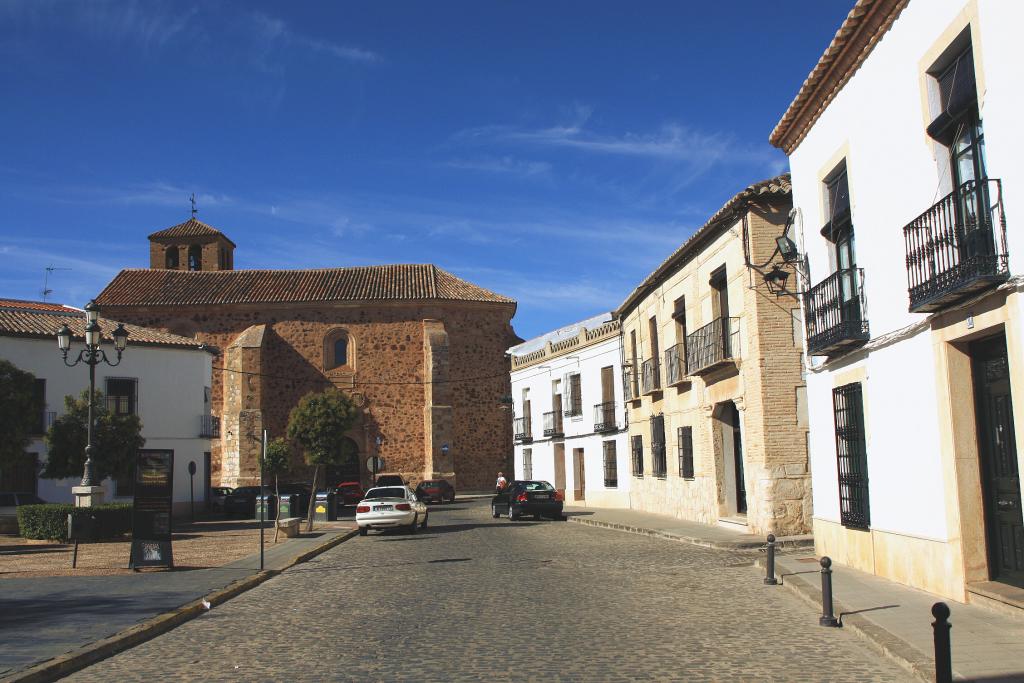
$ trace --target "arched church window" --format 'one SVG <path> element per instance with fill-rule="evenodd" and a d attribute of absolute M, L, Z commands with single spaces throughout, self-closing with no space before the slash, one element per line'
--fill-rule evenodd
<path fill-rule="evenodd" d="M 328 370 L 336 368 L 350 367 L 354 365 L 353 356 L 354 349 L 351 337 L 345 330 L 337 329 L 328 333 L 324 342 L 324 368 Z"/>
<path fill-rule="evenodd" d="M 165 265 L 166 269 L 177 269 L 179 266 L 179 255 L 177 246 L 168 246 L 165 251 Z"/>
<path fill-rule="evenodd" d="M 201 270 L 202 252 L 202 246 L 197 244 L 189 246 L 188 255 L 188 269 L 191 271 L 197 271 Z"/>

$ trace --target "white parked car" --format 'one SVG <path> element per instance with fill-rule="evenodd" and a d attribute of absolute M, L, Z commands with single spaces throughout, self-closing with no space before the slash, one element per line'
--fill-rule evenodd
<path fill-rule="evenodd" d="M 415 533 L 417 527 L 423 528 L 427 527 L 428 521 L 427 505 L 418 500 L 414 492 L 407 486 L 386 486 L 369 489 L 356 508 L 356 519 L 360 535 L 366 536 L 370 529 L 405 528 L 411 533 Z"/>

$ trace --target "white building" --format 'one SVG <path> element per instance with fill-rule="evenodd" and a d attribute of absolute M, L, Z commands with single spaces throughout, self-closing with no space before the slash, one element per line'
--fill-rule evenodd
<path fill-rule="evenodd" d="M 804 300 L 807 352 L 812 358 L 807 380 L 816 549 L 838 562 L 960 601 L 983 601 L 1006 592 L 1006 585 L 1024 586 L 1024 543 L 1019 474 L 1024 468 L 1024 429 L 1014 432 L 1014 423 L 1024 425 L 1024 166 L 1020 117 L 1024 107 L 1024 2 L 998 0 L 859 0 L 770 138 L 790 156 L 794 202 L 802 219 L 802 245 L 810 265 Z"/>
<path fill-rule="evenodd" d="M 630 480 L 627 435 L 621 383 L 621 341 L 618 322 L 606 313 L 527 341 L 508 350 L 512 358 L 511 385 L 514 408 L 514 440 L 515 478 L 546 480 L 565 493 L 566 504 L 628 508 Z"/>
<path fill-rule="evenodd" d="M 197 509 L 205 505 L 209 468 L 209 436 L 216 426 L 210 419 L 209 392 L 212 354 L 201 343 L 191 339 L 133 325 L 124 325 L 129 332 L 128 345 L 119 364 L 113 367 L 102 363 L 96 366 L 96 388 L 104 394 L 110 410 L 139 414 L 146 449 L 174 451 L 174 514 L 188 514 L 190 497 L 189 462 L 195 462 L 194 493 Z M 73 332 L 69 361 L 73 361 L 83 347 L 84 311 L 48 303 L 0 300 L 0 357 L 36 376 L 36 395 L 41 417 L 24 465 L 0 473 L 0 490 L 34 491 L 47 502 L 73 502 L 71 488 L 78 485 L 80 478 L 52 480 L 37 476 L 47 456 L 43 433 L 64 410 L 64 396 L 79 396 L 88 388 L 88 367 L 84 362 L 72 368 L 66 367 L 57 346 L 56 333 L 66 323 Z M 104 480 L 105 501 L 131 501 L 131 480 L 114 481 Z M 100 318 L 104 350 L 112 361 L 116 358 L 110 334 L 118 323 Z"/>

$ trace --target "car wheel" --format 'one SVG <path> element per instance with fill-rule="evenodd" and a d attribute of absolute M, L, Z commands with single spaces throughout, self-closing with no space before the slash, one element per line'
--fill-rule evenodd
<path fill-rule="evenodd" d="M 555 518 L 559 521 L 560 521 L 564 522 L 567 521 L 567 516 L 563 514 Z"/>
<path fill-rule="evenodd" d="M 455 501 L 455 496 L 454 494 L 450 497 L 449 501 L 450 503 L 454 503 Z"/>
<path fill-rule="evenodd" d="M 500 515 L 498 511 L 496 506 L 492 504 L 492 518 L 498 518 Z"/>
<path fill-rule="evenodd" d="M 428 524 L 429 514 L 425 515 L 424 519 L 420 526 L 420 528 L 427 528 Z"/>
<path fill-rule="evenodd" d="M 414 516 L 411 526 L 409 528 L 409 534 L 415 534 L 417 530 L 418 524 L 418 516 Z"/>
<path fill-rule="evenodd" d="M 509 506 L 507 517 L 510 521 L 515 521 L 519 519 L 519 514 L 514 512 L 511 506 Z"/>
<path fill-rule="evenodd" d="M 360 527 L 358 531 L 360 536 L 367 536 L 368 534 L 368 527 Z"/>

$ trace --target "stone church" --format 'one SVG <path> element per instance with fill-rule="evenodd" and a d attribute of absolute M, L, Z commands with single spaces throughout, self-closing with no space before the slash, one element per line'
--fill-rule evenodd
<path fill-rule="evenodd" d="M 511 454 L 511 412 L 502 399 L 510 393 L 506 349 L 519 340 L 511 327 L 516 302 L 463 280 L 435 266 L 410 264 L 306 270 L 234 270 L 234 243 L 220 231 L 194 218 L 150 235 L 150 269 L 123 269 L 96 298 L 106 317 L 197 338 L 217 350 L 209 395 L 181 398 L 195 401 L 198 430 L 204 415 L 212 414 L 210 465 L 213 485 L 238 486 L 257 482 L 261 430 L 267 429 L 271 438 L 284 435 L 290 411 L 305 393 L 336 387 L 348 393 L 362 409 L 362 420 L 349 432 L 351 456 L 327 475 L 332 479 L 369 481 L 368 459 L 376 454 L 383 459 L 383 471 L 402 473 L 410 482 L 433 477 L 447 477 L 461 489 L 489 488 Z M 300 453 L 295 453 L 295 473 L 305 475 Z"/>

